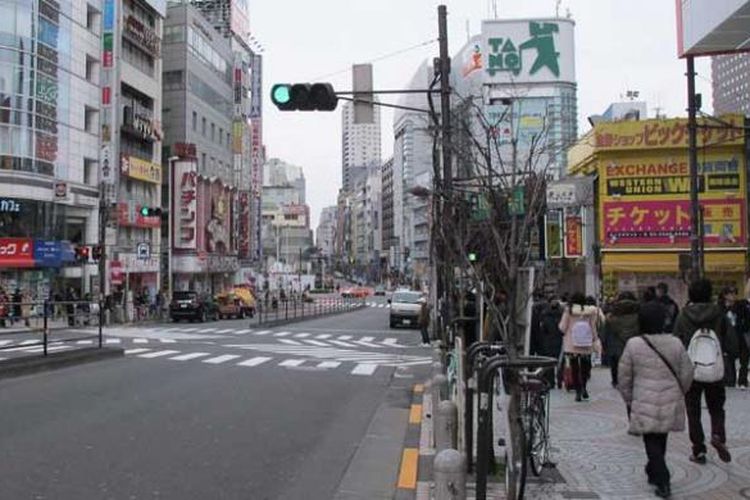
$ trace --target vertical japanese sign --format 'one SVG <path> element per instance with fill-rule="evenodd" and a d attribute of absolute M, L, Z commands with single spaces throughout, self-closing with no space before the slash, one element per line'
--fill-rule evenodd
<path fill-rule="evenodd" d="M 238 257 L 241 259 L 248 259 L 251 257 L 250 244 L 250 219 L 251 215 L 250 204 L 250 193 L 247 191 L 241 191 L 239 194 L 239 234 Z"/>
<path fill-rule="evenodd" d="M 197 248 L 197 179 L 196 164 L 194 160 L 174 162 L 173 185 L 174 224 L 173 231 L 174 248 L 193 250 Z"/>
<path fill-rule="evenodd" d="M 113 203 L 116 199 L 115 181 L 116 175 L 116 163 L 113 157 L 114 151 L 112 128 L 114 124 L 113 114 L 114 108 L 112 85 L 114 78 L 114 37 L 117 1 L 113 0 L 104 0 L 103 5 L 102 42 L 102 64 L 101 75 L 102 89 L 100 122 L 101 126 L 101 146 L 99 160 L 101 172 L 101 180 L 103 184 L 103 194 L 106 202 Z"/>
<path fill-rule="evenodd" d="M 583 254 L 583 229 L 582 218 L 577 215 L 566 215 L 565 220 L 565 258 L 572 258 L 581 257 Z"/>
<path fill-rule="evenodd" d="M 549 259 L 563 258 L 563 251 L 562 210 L 553 210 L 548 212 L 545 218 L 545 224 L 546 232 L 545 236 L 546 248 L 546 257 Z"/>
<path fill-rule="evenodd" d="M 250 112 L 249 117 L 252 119 L 257 119 L 261 117 L 262 113 L 262 56 L 257 54 L 253 56 L 252 66 L 251 83 Z"/>

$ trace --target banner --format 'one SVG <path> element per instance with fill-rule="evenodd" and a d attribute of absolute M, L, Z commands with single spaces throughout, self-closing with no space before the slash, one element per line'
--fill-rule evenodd
<path fill-rule="evenodd" d="M 565 258 L 575 258 L 583 256 L 583 229 L 582 218 L 579 216 L 573 216 L 567 215 L 565 218 Z"/>
<path fill-rule="evenodd" d="M 546 248 L 546 256 L 548 259 L 563 258 L 563 247 L 562 243 L 563 239 L 562 224 L 562 212 L 558 210 L 550 211 L 546 216 L 545 224 L 546 232 L 545 236 Z"/>
<path fill-rule="evenodd" d="M 195 161 L 178 161 L 173 164 L 174 168 L 173 183 L 174 231 L 173 239 L 174 248 L 181 249 L 196 249 L 197 245 L 197 174 Z"/>
<path fill-rule="evenodd" d="M 32 239 L 24 238 L 0 238 L 0 267 L 34 267 L 33 243 Z"/>
<path fill-rule="evenodd" d="M 162 169 L 161 165 L 127 155 L 121 154 L 121 171 L 122 175 L 147 182 L 158 184 L 162 184 Z"/>

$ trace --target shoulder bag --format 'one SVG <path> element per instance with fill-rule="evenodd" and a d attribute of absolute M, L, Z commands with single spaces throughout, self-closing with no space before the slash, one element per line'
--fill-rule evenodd
<path fill-rule="evenodd" d="M 664 355 L 649 341 L 645 335 L 642 335 L 641 338 L 659 357 L 662 360 L 674 377 L 682 393 L 685 394 L 685 390 L 682 386 L 681 380 L 672 366 L 668 361 Z"/>

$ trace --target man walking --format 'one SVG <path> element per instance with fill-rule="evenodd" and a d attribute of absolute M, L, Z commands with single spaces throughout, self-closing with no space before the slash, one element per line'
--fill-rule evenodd
<path fill-rule="evenodd" d="M 673 333 L 683 342 L 694 365 L 694 381 L 685 398 L 690 439 L 692 444 L 692 453 L 690 460 L 699 464 L 706 464 L 706 451 L 705 438 L 701 420 L 701 399 L 704 394 L 711 421 L 711 445 L 716 449 L 720 459 L 725 462 L 731 462 L 731 455 L 726 446 L 725 417 L 724 403 L 726 398 L 724 360 L 724 356 L 736 357 L 737 349 L 736 335 L 731 335 L 727 319 L 717 304 L 711 302 L 712 294 L 712 283 L 706 279 L 699 279 L 692 282 L 689 287 L 689 303 L 679 314 L 676 320 Z"/>
<path fill-rule="evenodd" d="M 668 285 L 661 281 L 656 287 L 657 299 L 664 307 L 666 311 L 665 326 L 665 332 L 672 332 L 674 327 L 675 322 L 679 312 L 679 308 L 676 302 L 669 295 Z"/>
<path fill-rule="evenodd" d="M 422 341 L 422 346 L 429 346 L 430 344 L 429 334 L 430 314 L 430 307 L 426 299 L 421 299 L 421 306 L 418 321 L 420 329 Z"/>

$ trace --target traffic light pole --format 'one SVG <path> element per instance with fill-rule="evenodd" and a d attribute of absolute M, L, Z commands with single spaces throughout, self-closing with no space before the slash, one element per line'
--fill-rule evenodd
<path fill-rule="evenodd" d="M 98 239 L 101 250 L 98 263 L 99 283 L 99 295 L 98 299 L 99 309 L 99 347 L 102 347 L 102 337 L 101 333 L 106 317 L 104 308 L 105 302 L 106 272 L 106 261 L 108 254 L 106 247 L 106 228 L 109 216 L 109 208 L 106 199 L 106 194 L 105 189 L 102 189 L 102 195 L 100 196 L 99 213 L 99 234 Z"/>
<path fill-rule="evenodd" d="M 442 202 L 441 221 L 443 228 L 447 228 L 453 219 L 451 199 L 453 177 L 451 149 L 452 145 L 451 128 L 450 100 L 451 91 L 450 84 L 450 69 L 451 63 L 448 51 L 447 14 L 447 9 L 445 5 L 439 5 L 438 10 L 440 85 L 441 107 L 440 112 L 441 122 L 443 175 L 441 188 L 444 195 Z M 444 238 L 438 248 L 440 252 L 439 261 L 444 268 L 442 274 L 442 291 L 439 291 L 439 296 L 442 300 L 441 317 L 441 330 L 444 344 L 447 345 L 446 333 L 452 309 L 451 304 L 451 289 L 453 285 L 453 266 L 450 258 L 451 254 L 451 246 L 448 238 Z"/>
<path fill-rule="evenodd" d="M 687 63 L 688 122 L 688 138 L 689 160 L 691 213 L 690 253 L 691 257 L 691 279 L 695 280 L 703 276 L 703 267 L 701 263 L 701 221 L 699 199 L 699 185 L 697 151 L 697 135 L 695 77 L 694 56 L 689 55 L 686 57 Z"/>

